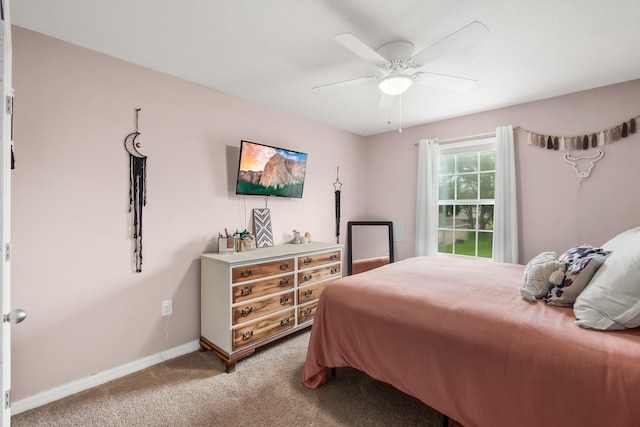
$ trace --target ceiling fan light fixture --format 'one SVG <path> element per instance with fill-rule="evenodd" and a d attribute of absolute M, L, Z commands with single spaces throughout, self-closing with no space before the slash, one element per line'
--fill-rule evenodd
<path fill-rule="evenodd" d="M 413 83 L 413 79 L 408 74 L 390 74 L 384 77 L 379 81 L 378 86 L 381 91 L 385 94 L 393 96 L 401 94 L 407 90 Z"/>

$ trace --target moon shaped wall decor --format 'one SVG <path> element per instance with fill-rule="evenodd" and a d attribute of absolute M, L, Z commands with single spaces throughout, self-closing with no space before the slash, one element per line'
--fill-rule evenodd
<path fill-rule="evenodd" d="M 142 209 L 146 204 L 146 161 L 147 157 L 139 152 L 140 144 L 136 140 L 140 134 L 138 131 L 138 113 L 141 109 L 136 109 L 136 131 L 131 133 L 126 136 L 124 143 L 125 148 L 129 155 L 130 165 L 130 171 L 129 178 L 130 182 L 129 191 L 129 212 L 132 213 L 132 231 L 134 242 L 134 263 L 136 272 L 141 272 L 142 268 Z"/>

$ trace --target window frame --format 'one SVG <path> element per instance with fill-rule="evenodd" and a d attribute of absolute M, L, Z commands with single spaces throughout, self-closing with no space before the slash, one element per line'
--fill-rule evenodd
<path fill-rule="evenodd" d="M 446 144 L 441 144 L 439 148 L 438 171 L 438 196 L 437 200 L 438 210 L 438 223 L 437 227 L 438 235 L 438 253 L 459 255 L 480 258 L 491 259 L 493 255 L 493 247 L 489 257 L 479 256 L 478 251 L 480 233 L 488 233 L 492 235 L 491 241 L 493 242 L 493 230 L 479 229 L 478 214 L 482 206 L 495 206 L 495 179 L 496 167 L 495 163 L 496 147 L 496 136 L 485 138 L 481 138 Z M 456 254 L 456 238 L 457 232 L 455 206 L 474 206 L 476 214 L 474 227 L 463 229 L 474 233 L 474 255 L 464 254 Z M 442 157 L 469 153 L 476 153 L 477 167 L 474 172 L 461 172 L 457 170 L 457 165 L 454 161 L 452 173 L 441 174 L 440 168 Z M 478 178 L 478 189 L 475 199 L 457 199 L 459 176 L 474 176 Z M 494 173 L 494 189 L 493 198 L 480 199 L 480 181 L 481 173 Z M 453 189 L 453 198 L 440 200 L 441 178 L 444 176 L 453 177 L 452 183 Z M 453 206 L 454 210 L 450 228 L 441 226 L 440 215 L 442 206 Z M 494 156 L 494 168 L 490 170 L 481 170 L 481 158 L 477 153 L 492 152 Z M 452 232 L 451 252 L 440 251 L 441 233 Z"/>

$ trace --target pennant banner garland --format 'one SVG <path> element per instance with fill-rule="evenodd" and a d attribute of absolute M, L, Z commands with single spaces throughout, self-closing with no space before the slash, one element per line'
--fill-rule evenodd
<path fill-rule="evenodd" d="M 640 117 L 639 116 L 622 123 L 612 128 L 598 131 L 593 133 L 576 136 L 561 136 L 545 135 L 521 128 L 518 129 L 527 133 L 527 144 L 551 150 L 569 151 L 584 150 L 603 146 L 615 142 L 632 134 L 636 133 L 636 122 Z"/>

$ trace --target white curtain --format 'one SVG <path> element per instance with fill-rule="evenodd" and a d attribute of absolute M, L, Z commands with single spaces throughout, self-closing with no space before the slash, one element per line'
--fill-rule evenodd
<path fill-rule="evenodd" d="M 437 140 L 421 140 L 419 144 L 417 184 L 416 231 L 416 237 L 415 256 L 431 256 L 437 254 L 438 244 L 438 178 L 439 146 Z"/>
<path fill-rule="evenodd" d="M 493 260 L 498 262 L 515 263 L 519 262 L 518 245 L 518 232 L 516 178 L 513 127 L 509 125 L 496 128 L 496 158 L 494 224 L 493 249 Z"/>

